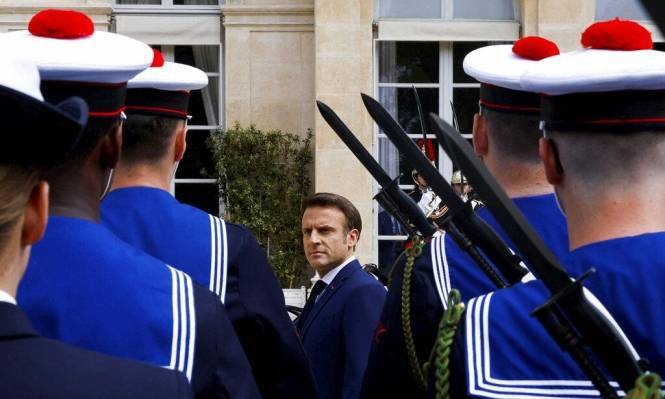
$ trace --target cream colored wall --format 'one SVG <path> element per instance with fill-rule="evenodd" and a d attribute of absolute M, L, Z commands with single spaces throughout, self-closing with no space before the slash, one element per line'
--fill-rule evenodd
<path fill-rule="evenodd" d="M 360 98 L 360 92 L 373 93 L 372 25 L 373 17 L 373 0 L 315 0 L 315 40 L 316 62 L 315 83 L 317 99 L 324 101 L 334 109 L 368 150 L 372 151 L 373 126 Z M 328 191 L 343 195 L 353 202 L 360 211 L 363 222 L 363 232 L 357 250 L 357 255 L 361 263 L 375 262 L 373 233 L 374 229 L 372 178 L 330 128 L 317 112 L 315 118 L 316 145 L 315 178 L 315 187 L 317 191 Z"/>
<path fill-rule="evenodd" d="M 363 218 L 364 226 L 361 242 L 357 250 L 361 261 L 375 261 L 373 253 L 372 181 L 355 159 L 316 113 L 314 100 L 318 98 L 330 103 L 350 125 L 365 145 L 371 150 L 372 126 L 359 98 L 359 92 L 372 92 L 372 0 L 315 0 L 229 0 L 222 8 L 225 32 L 225 118 L 227 126 L 237 121 L 245 125 L 253 123 L 260 128 L 276 128 L 302 135 L 309 128 L 314 128 L 315 135 L 314 191 L 330 191 L 346 196 L 356 204 Z"/>
<path fill-rule="evenodd" d="M 107 31 L 110 27 L 110 20 L 112 12 L 111 4 L 114 0 L 41 0 L 37 1 L 5 0 L 0 0 L 0 32 L 4 32 L 14 30 L 26 29 L 30 18 L 37 12 L 46 8 L 56 8 L 75 9 L 86 13 L 93 19 L 96 29 Z"/>
<path fill-rule="evenodd" d="M 580 48 L 579 40 L 581 32 L 594 21 L 595 11 L 595 0 L 521 0 L 522 32 L 523 36 L 534 35 L 540 35 L 556 42 L 562 51 L 570 51 Z"/>
<path fill-rule="evenodd" d="M 255 124 L 258 128 L 279 129 L 302 136 L 314 126 L 313 104 L 314 98 L 314 8 L 312 3 L 283 0 L 260 0 L 230 0 L 222 8 L 225 32 L 224 50 L 225 64 L 225 120 L 228 127 L 237 121 L 244 125 Z"/>

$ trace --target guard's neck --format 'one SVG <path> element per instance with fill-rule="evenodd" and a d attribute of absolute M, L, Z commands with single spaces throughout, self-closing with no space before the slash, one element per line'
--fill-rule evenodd
<path fill-rule="evenodd" d="M 665 231 L 665 205 L 662 200 L 663 193 L 651 193 L 643 191 L 637 194 L 616 190 L 612 190 L 604 193 L 592 195 L 587 193 L 583 197 L 573 198 L 566 198 L 564 202 L 568 225 L 570 250 L 592 243 L 617 238 L 626 237 L 655 232 Z"/>
<path fill-rule="evenodd" d="M 487 157 L 484 161 L 489 170 L 510 198 L 515 198 L 549 194 L 553 192 L 553 188 L 547 181 L 543 168 L 541 164 L 529 164 L 503 160 L 499 161 L 492 157 Z"/>
<path fill-rule="evenodd" d="M 84 165 L 77 170 L 71 169 L 67 172 L 58 174 L 49 178 L 50 188 L 50 198 L 49 215 L 54 216 L 63 216 L 72 217 L 97 222 L 99 221 L 99 217 L 100 197 L 106 184 L 108 177 L 108 172 L 95 171 L 93 172 Z"/>
<path fill-rule="evenodd" d="M 112 187 L 112 190 L 121 188 L 138 186 L 149 187 L 170 191 L 173 172 L 175 165 L 171 162 L 160 162 L 153 164 L 138 164 L 130 166 L 123 164 L 121 161 L 116 171 Z"/>

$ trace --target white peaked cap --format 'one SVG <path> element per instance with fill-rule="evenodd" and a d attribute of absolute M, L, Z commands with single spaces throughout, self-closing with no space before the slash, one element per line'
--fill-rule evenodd
<path fill-rule="evenodd" d="M 546 39 L 534 36 L 522 38 L 513 45 L 495 45 L 483 47 L 470 52 L 464 59 L 463 66 L 465 72 L 480 82 L 513 90 L 524 90 L 521 85 L 521 78 L 525 71 L 541 60 L 559 53 L 556 44 Z"/>
<path fill-rule="evenodd" d="M 84 14 L 76 11 L 58 10 L 44 10 L 31 18 L 28 30 L 11 32 L 0 35 L 0 47 L 6 53 L 22 53 L 37 64 L 43 80 L 107 83 L 117 83 L 126 82 L 149 66 L 152 61 L 152 50 L 146 44 L 122 35 L 95 30 L 90 18 Z"/>
<path fill-rule="evenodd" d="M 149 88 L 168 91 L 189 91 L 204 88 L 208 83 L 208 77 L 202 70 L 188 65 L 170 62 L 164 62 L 163 66 L 150 67 L 139 74 L 128 82 L 128 88 L 132 89 L 139 88 Z"/>
<path fill-rule="evenodd" d="M 40 101 L 44 101 L 40 88 L 40 76 L 36 65 L 27 59 L 16 55 L 16 53 L 6 53 L 0 60 L 0 86 L 4 86 Z"/>
<path fill-rule="evenodd" d="M 561 95 L 575 93 L 586 93 L 631 90 L 658 90 L 665 89 L 665 52 L 652 50 L 651 34 L 636 22 L 616 19 L 616 20 L 593 23 L 582 35 L 582 43 L 585 49 L 563 54 L 543 60 L 527 70 L 522 77 L 521 84 L 524 89 L 550 95 Z"/>

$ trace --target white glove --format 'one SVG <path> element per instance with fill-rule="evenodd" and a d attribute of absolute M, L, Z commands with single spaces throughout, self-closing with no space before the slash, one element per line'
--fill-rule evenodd
<path fill-rule="evenodd" d="M 438 209 L 441 202 L 441 200 L 432 190 L 428 190 L 422 194 L 421 198 L 418 203 L 418 205 L 422 212 L 428 217 L 436 210 Z"/>

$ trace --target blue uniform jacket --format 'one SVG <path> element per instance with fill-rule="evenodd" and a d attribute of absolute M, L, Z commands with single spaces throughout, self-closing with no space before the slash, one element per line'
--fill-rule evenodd
<path fill-rule="evenodd" d="M 369 352 L 372 336 L 378 320 L 386 293 L 384 287 L 375 279 L 363 271 L 358 261 L 352 261 L 340 271 L 319 298 L 306 319 L 297 321 L 306 352 L 309 357 L 321 399 L 354 399 L 358 397 Z"/>
<path fill-rule="evenodd" d="M 443 234 L 424 246 L 422 254 L 416 261 L 412 278 L 411 297 L 411 323 L 418 359 L 421 364 L 428 360 L 437 332 L 439 323 L 448 300 L 448 294 L 453 287 L 461 291 L 462 301 L 496 290 L 495 286 L 469 256 L 456 245 L 449 235 Z M 425 396 L 424 392 L 420 390 L 413 376 L 406 352 L 402 327 L 401 296 L 405 258 L 393 272 L 380 324 L 375 337 L 366 374 L 361 397 L 366 399 L 383 398 L 392 395 L 404 395 L 415 398 Z M 557 256 L 566 256 L 568 249 L 566 222 L 557 205 L 553 194 L 513 199 L 514 203 Z M 476 212 L 513 248 L 514 247 L 487 208 L 482 208 Z"/>
<path fill-rule="evenodd" d="M 16 399 L 114 399 L 171 398 L 186 399 L 192 397 L 190 386 L 182 373 L 176 371 L 161 369 L 140 363 L 103 355 L 69 346 L 56 341 L 40 337 L 32 328 L 24 313 L 17 306 L 7 303 L 0 303 L 0 360 L 3 365 L 0 369 L 0 397 Z"/>
<path fill-rule="evenodd" d="M 313 378 L 305 354 L 294 327 L 286 311 L 283 293 L 263 250 L 249 230 L 242 226 L 226 222 L 195 208 L 179 202 L 164 190 L 145 187 L 115 189 L 103 200 L 101 215 L 103 224 L 128 243 L 188 274 L 198 283 L 207 287 L 219 296 L 226 307 L 229 317 L 244 348 L 263 396 L 267 398 L 310 399 L 316 396 Z"/>
<path fill-rule="evenodd" d="M 28 269 L 19 287 L 17 300 L 40 335 L 84 348 L 119 357 L 138 360 L 183 372 L 191 382 L 196 393 L 214 397 L 260 397 L 248 363 L 223 307 L 208 290 L 193 283 L 188 275 L 164 264 L 122 241 L 101 225 L 82 219 L 52 216 L 49 220 L 45 235 L 41 242 L 33 247 Z"/>
<path fill-rule="evenodd" d="M 550 295 L 539 280 L 471 299 L 461 323 L 453 356 L 453 380 L 454 397 L 494 398 L 498 396 L 528 398 L 599 398 L 598 393 L 570 357 L 559 349 L 544 329 L 529 313 L 544 302 Z M 593 266 L 598 271 L 585 281 L 585 285 L 613 317 L 639 354 L 650 362 L 652 371 L 665 375 L 665 336 L 661 333 L 665 328 L 665 319 L 662 314 L 665 301 L 663 286 L 665 279 L 665 232 L 608 240 L 584 246 L 572 251 L 564 262 L 571 275 L 578 276 Z"/>

